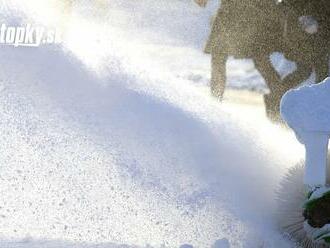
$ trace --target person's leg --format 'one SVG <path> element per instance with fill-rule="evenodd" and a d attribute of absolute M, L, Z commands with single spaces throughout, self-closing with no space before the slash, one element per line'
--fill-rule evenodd
<path fill-rule="evenodd" d="M 257 56 L 254 60 L 255 66 L 256 68 L 264 79 L 271 93 L 275 93 L 281 91 L 281 80 L 280 76 L 275 69 L 272 64 L 270 59 L 270 55 L 266 54 L 267 55 Z"/>
<path fill-rule="evenodd" d="M 219 8 L 216 14 L 213 18 L 212 16 L 211 27 L 211 31 L 204 49 L 204 53 L 211 54 L 211 80 L 210 84 L 211 90 L 211 94 L 216 97 L 220 100 L 222 100 L 225 88 L 226 82 L 226 64 L 228 56 L 225 53 L 223 47 L 219 44 L 222 44 L 220 37 L 220 33 L 223 23 L 223 18 L 221 18 L 221 11 Z"/>
<path fill-rule="evenodd" d="M 211 54 L 213 49 L 218 46 L 220 33 L 221 27 L 220 29 L 221 23 L 221 14 L 220 9 L 218 9 L 217 13 L 212 17 L 210 23 L 211 27 L 211 31 L 205 46 L 204 51 L 205 53 L 210 54 Z"/>
<path fill-rule="evenodd" d="M 297 63 L 296 61 L 297 68 L 294 72 L 290 74 L 286 77 L 283 80 L 283 89 L 285 92 L 288 91 L 288 90 L 296 87 L 305 81 L 309 78 L 311 74 L 313 69 L 311 63 L 307 63 L 306 61 L 298 61 Z"/>
<path fill-rule="evenodd" d="M 329 55 L 325 53 L 321 55 L 315 60 L 315 64 L 316 82 L 318 83 L 322 81 L 329 76 Z"/>
<path fill-rule="evenodd" d="M 227 55 L 226 55 L 222 53 L 217 49 L 212 49 L 211 56 L 211 91 L 212 95 L 216 97 L 220 100 L 222 100 L 226 84 L 226 69 Z"/>
<path fill-rule="evenodd" d="M 277 122 L 281 120 L 280 115 L 280 102 L 283 92 L 281 85 L 281 80 L 280 76 L 275 69 L 271 63 L 269 55 L 263 55 L 255 58 L 254 60 L 256 69 L 258 70 L 264 79 L 270 91 L 269 94 L 264 94 L 264 101 L 266 114 L 268 118 L 272 120 Z"/>

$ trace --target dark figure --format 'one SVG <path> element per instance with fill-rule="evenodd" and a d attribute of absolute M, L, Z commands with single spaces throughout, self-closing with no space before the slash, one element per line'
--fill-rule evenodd
<path fill-rule="evenodd" d="M 281 43 L 282 47 L 279 51 L 284 53 L 287 58 L 296 62 L 297 66 L 297 70 L 288 76 L 279 84 L 275 82 L 269 81 L 265 78 L 270 89 L 270 94 L 265 95 L 265 100 L 266 110 L 269 117 L 279 117 L 279 111 L 280 99 L 286 91 L 297 86 L 308 78 L 314 68 L 316 75 L 316 81 L 320 82 L 328 76 L 329 57 L 330 45 L 330 38 L 329 34 L 330 30 L 329 18 L 330 18 L 329 8 L 330 4 L 323 0 L 286 0 L 279 5 L 280 10 L 285 14 L 285 23 L 283 27 L 283 34 Z"/>
<path fill-rule="evenodd" d="M 281 97 L 287 90 L 296 86 L 306 79 L 310 75 L 312 68 L 316 68 L 317 75 L 323 79 L 327 73 L 326 66 L 328 57 L 325 52 L 329 47 L 327 43 L 320 47 L 319 40 L 326 40 L 328 30 L 326 24 L 329 17 L 324 14 L 325 10 L 319 11 L 323 5 L 316 2 L 321 0 L 288 0 L 282 3 L 277 3 L 272 0 L 252 0 L 248 1 L 234 0 L 222 0 L 221 8 L 218 11 L 213 23 L 211 33 L 204 52 L 210 53 L 212 58 L 211 92 L 215 96 L 221 99 L 224 92 L 226 80 L 226 62 L 229 56 L 233 56 L 237 58 L 249 58 L 253 59 L 256 67 L 264 78 L 270 90 L 270 94 L 265 96 L 265 102 L 267 114 L 269 117 L 276 120 L 279 116 L 279 105 Z M 297 71 L 287 77 L 282 81 L 279 75 L 273 67 L 269 58 L 270 54 L 276 51 L 283 52 L 287 58 L 296 61 L 297 65 Z M 310 11 L 310 16 L 316 15 L 321 20 L 325 19 L 325 21 L 319 23 L 319 29 L 317 34 L 309 34 L 303 28 L 302 23 L 305 19 L 298 19 L 305 14 L 305 11 Z M 196 0 L 196 2 L 202 6 L 206 6 L 207 0 Z M 312 2 L 307 6 L 304 2 Z"/>
<path fill-rule="evenodd" d="M 330 42 L 329 38 L 330 26 L 329 19 L 330 21 L 330 5 L 328 0 L 286 0 L 283 4 L 283 8 L 286 13 L 287 27 L 285 31 L 283 53 L 293 60 L 301 61 L 305 60 L 308 65 L 316 70 L 317 81 L 320 81 L 324 79 L 328 73 L 328 56 L 330 47 L 329 46 Z"/>
<path fill-rule="evenodd" d="M 280 50 L 281 45 L 278 42 L 278 36 L 281 31 L 281 20 L 280 16 L 276 16 L 277 12 L 277 7 L 273 0 L 267 0 L 263 1 L 257 0 L 246 1 L 236 0 L 224 0 L 221 5 L 213 22 L 211 33 L 204 52 L 211 53 L 212 57 L 212 66 L 211 89 L 213 95 L 222 98 L 224 92 L 226 77 L 225 65 L 229 56 L 233 56 L 236 58 L 250 58 L 254 60 L 256 67 L 262 75 L 271 78 L 272 81 L 279 82 L 280 78 L 270 63 L 269 56 L 273 51 Z"/>

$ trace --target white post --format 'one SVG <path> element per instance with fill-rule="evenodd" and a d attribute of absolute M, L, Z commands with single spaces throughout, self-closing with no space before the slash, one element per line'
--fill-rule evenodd
<path fill-rule="evenodd" d="M 305 145 L 306 153 L 305 174 L 304 179 L 304 183 L 311 188 L 315 188 L 315 186 L 322 186 L 326 185 L 327 173 L 327 156 L 329 137 L 328 133 L 316 132 L 300 132 L 299 135 Z"/>
<path fill-rule="evenodd" d="M 330 190 L 327 186 L 327 160 L 328 146 L 330 134 L 330 100 L 329 96 L 330 90 L 330 76 L 321 83 L 310 86 L 303 86 L 297 89 L 290 90 L 282 97 L 281 104 L 281 113 L 284 119 L 290 127 L 294 130 L 297 137 L 300 142 L 305 145 L 306 154 L 305 155 L 305 172 L 304 179 L 305 189 L 308 196 L 305 203 L 323 196 L 325 192 L 330 192 Z M 314 228 L 310 225 L 308 220 L 304 221 L 304 230 L 306 231 L 307 237 L 316 242 L 328 242 L 324 239 L 330 237 L 330 222 L 321 228 Z"/>

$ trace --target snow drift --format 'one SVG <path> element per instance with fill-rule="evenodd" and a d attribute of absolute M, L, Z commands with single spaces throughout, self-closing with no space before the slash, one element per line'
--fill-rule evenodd
<path fill-rule="evenodd" d="M 323 82 L 315 85 L 305 86 L 290 91 L 285 94 L 282 100 L 281 107 L 281 111 L 283 116 L 289 125 L 308 131 L 329 132 L 330 123 L 329 116 L 330 103 L 329 99 L 330 83 L 330 78 L 326 78 Z"/>
<path fill-rule="evenodd" d="M 98 243 L 126 244 L 131 246 L 178 247 L 186 242 L 198 247 L 210 247 L 217 239 L 227 238 L 233 247 L 290 247 L 290 243 L 282 238 L 276 227 L 273 215 L 275 211 L 274 191 L 284 171 L 301 156 L 301 151 L 290 134 L 272 125 L 260 116 L 256 119 L 236 109 L 222 107 L 210 98 L 206 86 L 197 84 L 189 77 L 180 77 L 171 69 L 185 64 L 187 57 L 194 58 L 196 63 L 208 60 L 194 48 L 184 43 L 185 37 L 172 36 L 165 30 L 151 28 L 152 20 L 142 18 L 155 6 L 149 1 L 143 6 L 133 1 L 113 1 L 109 14 L 118 22 L 101 25 L 90 18 L 75 14 L 67 41 L 61 46 L 47 46 L 34 49 L 1 47 L 0 139 L 0 186 L 1 190 L 0 207 L 0 228 L 3 247 L 53 247 L 59 244 L 64 247 L 100 247 Z M 172 9 L 186 8 L 183 13 L 194 21 L 194 9 L 182 1 L 161 1 L 163 14 L 170 17 Z M 133 7 L 137 16 L 134 20 L 143 19 L 146 25 L 132 32 L 138 22 L 126 23 Z M 14 19 L 23 12 L 12 11 L 3 21 Z M 83 14 L 90 5 L 81 5 L 79 11 Z M 164 47 L 168 53 L 166 64 L 163 55 Z M 23 9 L 27 19 L 32 20 L 27 10 Z M 156 43 L 151 37 L 157 38 Z"/>

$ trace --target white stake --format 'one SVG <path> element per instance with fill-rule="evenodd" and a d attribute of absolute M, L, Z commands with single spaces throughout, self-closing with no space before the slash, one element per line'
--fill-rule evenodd
<path fill-rule="evenodd" d="M 314 188 L 318 186 L 325 186 L 327 177 L 327 156 L 329 137 L 328 133 L 316 132 L 299 132 L 299 136 L 300 140 L 305 146 L 306 153 L 305 156 L 306 157 L 304 182 L 309 188 Z"/>

